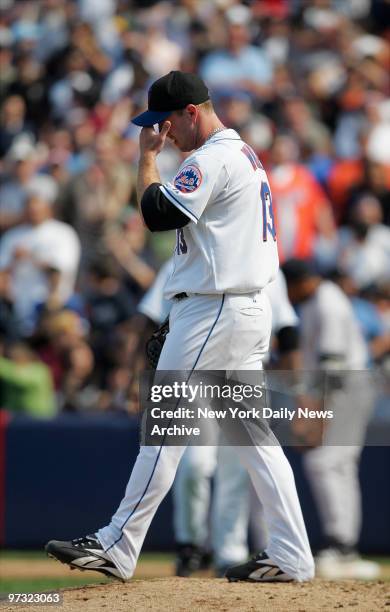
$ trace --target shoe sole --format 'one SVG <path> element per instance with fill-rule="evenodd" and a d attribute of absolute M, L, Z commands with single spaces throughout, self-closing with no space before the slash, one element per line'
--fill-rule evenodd
<path fill-rule="evenodd" d="M 228 577 L 224 576 L 227 578 L 228 582 L 240 582 L 261 583 L 266 583 L 273 582 L 286 583 L 295 581 L 292 578 L 288 579 L 284 579 L 269 577 L 271 578 L 258 580 L 250 578 L 242 578 Z"/>
<path fill-rule="evenodd" d="M 66 561 L 59 558 L 52 553 L 46 551 L 48 557 L 53 559 L 63 564 L 68 566 L 72 570 L 76 569 L 83 572 L 86 571 L 94 571 L 102 574 L 107 577 L 115 579 L 121 582 L 127 582 L 122 578 L 118 577 L 107 570 L 95 568 L 84 568 L 74 564 L 70 561 Z"/>

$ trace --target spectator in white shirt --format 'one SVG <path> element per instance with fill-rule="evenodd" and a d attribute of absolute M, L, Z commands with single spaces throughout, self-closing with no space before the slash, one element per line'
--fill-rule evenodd
<path fill-rule="evenodd" d="M 353 278 L 357 286 L 361 288 L 376 282 L 390 280 L 390 229 L 382 223 L 382 211 L 380 202 L 375 196 L 369 193 L 365 193 L 360 196 L 353 207 L 351 214 L 350 226 L 341 228 L 338 237 L 338 263 L 340 268 Z"/>
<path fill-rule="evenodd" d="M 80 256 L 80 242 L 74 229 L 66 223 L 54 219 L 52 205 L 57 195 L 56 186 L 49 177 L 41 176 L 30 189 L 25 212 L 25 223 L 7 231 L 0 242 L 0 269 L 8 269 L 11 273 L 11 290 L 17 314 L 22 319 L 25 334 L 31 333 L 31 321 L 35 305 L 39 302 L 44 302 L 48 296 L 49 287 L 48 283 L 47 272 L 54 269 L 60 272 L 60 278 L 58 291 L 60 299 L 64 302 L 73 294 Z"/>

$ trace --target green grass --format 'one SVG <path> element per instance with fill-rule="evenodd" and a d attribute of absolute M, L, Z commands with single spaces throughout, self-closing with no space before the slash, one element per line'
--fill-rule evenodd
<path fill-rule="evenodd" d="M 70 576 L 56 577 L 22 578 L 10 578 L 2 579 L 0 576 L 0 593 L 30 593 L 53 590 L 63 588 L 83 586 L 95 584 L 106 584 L 113 581 L 102 576 L 86 573 L 82 575 L 78 572 L 69 572 Z M 4 550 L 0 552 L 0 560 L 6 563 L 7 560 L 31 560 L 31 562 L 48 559 L 45 551 L 30 551 L 16 550 L 8 551 Z M 140 561 L 144 563 L 152 562 L 161 564 L 172 563 L 174 557 L 172 554 L 160 553 L 145 553 L 141 555 Z"/>
<path fill-rule="evenodd" d="M 364 559 L 365 559 L 377 562 L 378 563 L 383 566 L 387 566 L 390 565 L 390 557 L 382 556 L 363 555 Z"/>
<path fill-rule="evenodd" d="M 83 586 L 90 584 L 104 584 L 109 582 L 109 579 L 91 577 L 85 578 L 84 576 L 77 577 L 67 577 L 30 579 L 0 579 L 0 593 L 28 593 L 52 590 L 56 590 L 60 588 Z"/>
<path fill-rule="evenodd" d="M 0 560 L 14 559 L 29 560 L 27 559 L 37 560 L 48 559 L 47 555 L 44 551 L 34 550 L 0 550 Z M 174 558 L 174 553 L 144 552 L 140 557 L 140 561 L 163 562 L 171 562 Z"/>
<path fill-rule="evenodd" d="M 48 557 L 44 551 L 34 550 L 29 551 L 22 550 L 0 550 L 0 560 L 13 559 L 43 559 Z"/>

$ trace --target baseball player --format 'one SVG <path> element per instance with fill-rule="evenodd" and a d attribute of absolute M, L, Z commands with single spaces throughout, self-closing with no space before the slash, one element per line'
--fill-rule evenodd
<path fill-rule="evenodd" d="M 214 474 L 214 484 L 210 536 L 217 576 L 222 576 L 231 563 L 240 563 L 248 554 L 247 538 L 249 517 L 251 521 L 251 529 L 255 543 L 265 541 L 262 514 L 259 504 L 250 504 L 252 489 L 248 489 L 248 480 L 246 470 L 241 466 L 233 449 L 223 444 L 220 439 L 218 446 L 191 446 L 187 448 L 181 461 L 173 487 L 175 537 L 178 547 L 176 566 L 176 573 L 181 576 L 187 576 L 201 567 L 203 559 L 209 548 L 208 518 L 211 495 L 211 478 Z M 295 353 L 298 348 L 297 317 L 288 299 L 286 284 L 282 273 L 279 269 L 276 279 L 267 285 L 265 291 L 270 301 L 272 312 L 272 331 L 278 346 L 278 365 L 289 370 L 295 366 Z M 162 309 L 155 300 L 154 312 L 158 313 Z M 254 511 L 250 517 L 250 505 L 254 505 Z M 146 297 L 148 304 L 151 298 Z"/>
<path fill-rule="evenodd" d="M 320 277 L 308 262 L 301 260 L 290 260 L 283 267 L 287 282 L 290 301 L 299 307 L 301 345 L 304 370 L 319 369 L 328 374 L 326 407 L 333 409 L 335 417 L 326 427 L 322 445 L 306 451 L 303 457 L 303 464 L 317 507 L 325 539 L 324 546 L 316 558 L 316 571 L 319 576 L 329 579 L 358 578 L 372 579 L 379 575 L 379 566 L 375 563 L 361 559 L 356 553 L 361 524 L 361 499 L 358 469 L 367 424 L 373 408 L 373 391 L 367 371 L 367 349 L 351 305 L 347 297 L 337 285 Z"/>
<path fill-rule="evenodd" d="M 144 295 L 137 307 L 137 310 L 158 325 L 162 324 L 169 314 L 173 304 L 173 300 L 169 300 L 164 297 L 164 289 L 174 270 L 174 262 L 172 257 L 161 266 L 152 285 Z"/>
<path fill-rule="evenodd" d="M 265 543 L 268 535 L 264 532 L 262 509 L 255 497 L 253 487 L 248 487 L 248 477 L 246 471 L 237 460 L 236 453 L 229 447 L 222 445 L 220 441 L 218 446 L 189 446 L 182 457 L 173 486 L 175 540 L 177 544 L 176 575 L 189 576 L 195 571 L 209 565 L 211 547 L 217 576 L 223 576 L 230 564 L 242 562 L 248 555 L 247 537 L 249 520 L 253 539 L 256 544 Z M 267 285 L 265 289 L 270 301 L 272 312 L 272 333 L 277 342 L 278 353 L 277 358 L 278 367 L 285 369 L 298 368 L 296 351 L 299 343 L 297 329 L 298 319 L 289 300 L 283 273 L 279 270 L 276 279 Z M 169 314 L 173 301 L 164 298 L 164 288 L 174 270 L 174 261 L 170 258 L 160 269 L 154 283 L 138 305 L 138 311 L 156 324 L 161 324 Z M 208 520 L 211 497 L 211 478 L 215 477 L 210 535 L 208 528 Z M 265 360 L 274 359 L 270 354 Z M 218 441 L 218 430 L 214 438 Z"/>
<path fill-rule="evenodd" d="M 166 297 L 175 300 L 170 313 L 170 328 L 158 364 L 158 370 L 261 370 L 263 357 L 267 353 L 271 331 L 271 309 L 263 288 L 275 278 L 278 268 L 278 258 L 271 195 L 266 174 L 256 155 L 234 130 L 226 128 L 215 114 L 207 87 L 197 75 L 173 71 L 154 82 L 149 91 L 148 110 L 134 119 L 134 123 L 141 126 L 137 192 L 139 207 L 146 226 L 152 231 L 177 230 L 174 270 L 165 289 Z M 148 528 L 158 506 L 170 488 L 185 447 L 162 444 L 154 446 L 141 446 L 124 497 L 109 524 L 96 533 L 67 542 L 51 541 L 45 547 L 49 554 L 74 567 L 93 569 L 126 580 L 132 576 Z M 276 442 L 272 446 L 236 446 L 240 459 L 248 471 L 258 496 L 262 501 L 269 534 L 269 543 L 266 550 L 247 563 L 229 570 L 226 577 L 231 580 L 283 581 L 312 579 L 314 566 L 291 468 L 281 448 Z M 182 164 L 172 182 L 161 183 L 155 159 L 169 137 L 181 151 L 191 152 Z M 159 125 L 159 133 L 152 127 Z"/>

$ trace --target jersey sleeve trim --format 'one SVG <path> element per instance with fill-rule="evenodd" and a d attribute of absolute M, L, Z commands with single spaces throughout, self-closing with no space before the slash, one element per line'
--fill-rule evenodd
<path fill-rule="evenodd" d="M 197 224 L 199 219 L 198 218 L 192 211 L 185 206 L 172 194 L 170 192 L 164 185 L 160 185 L 160 189 L 162 192 L 171 202 L 173 204 L 180 210 L 190 218 L 190 220 Z"/>

